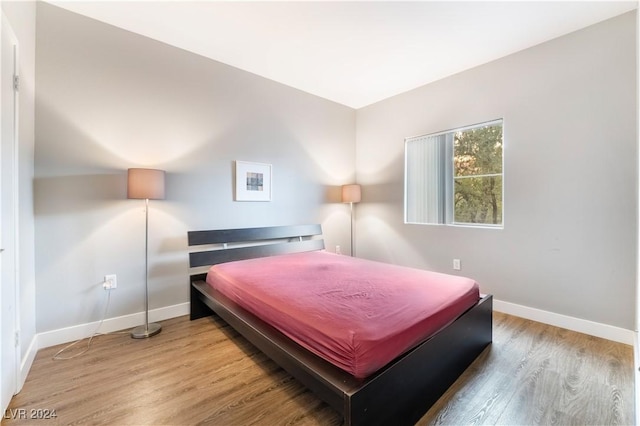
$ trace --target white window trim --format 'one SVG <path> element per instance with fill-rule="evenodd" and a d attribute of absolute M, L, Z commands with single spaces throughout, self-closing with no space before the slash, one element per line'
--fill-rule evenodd
<path fill-rule="evenodd" d="M 504 229 L 505 223 L 505 206 L 504 202 L 505 194 L 505 176 L 504 172 L 505 152 L 504 136 L 505 132 L 504 118 L 500 118 L 487 121 L 434 133 L 415 136 L 405 138 L 404 143 L 404 152 L 405 156 L 404 169 L 404 194 L 403 207 L 404 205 L 403 217 L 404 223 L 412 225 L 447 226 L 480 229 Z M 408 220 L 408 161 L 409 163 L 407 148 L 408 143 L 420 139 L 424 139 L 482 127 L 487 127 L 501 124 L 503 135 L 501 173 L 453 177 L 453 144 L 445 144 L 446 148 L 446 158 L 451 158 L 451 161 L 444 161 L 445 167 L 445 173 L 447 177 L 444 181 L 444 189 L 449 196 L 444 196 L 444 213 L 441 215 L 445 218 L 443 222 L 417 222 Z M 501 216 L 502 220 L 500 224 L 456 222 L 454 220 L 454 210 L 453 206 L 454 194 L 454 183 L 456 179 L 485 177 L 498 176 L 502 177 L 502 189 L 501 193 L 502 197 L 501 201 L 502 209 Z"/>

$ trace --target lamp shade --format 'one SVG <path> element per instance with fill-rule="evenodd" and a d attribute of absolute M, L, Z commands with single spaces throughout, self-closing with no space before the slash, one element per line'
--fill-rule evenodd
<path fill-rule="evenodd" d="M 342 203 L 357 203 L 361 201 L 361 189 L 360 185 L 356 184 L 351 184 L 347 185 L 342 185 Z"/>
<path fill-rule="evenodd" d="M 132 199 L 165 199 L 165 171 L 153 169 L 135 168 L 128 169 L 127 194 L 127 198 Z"/>

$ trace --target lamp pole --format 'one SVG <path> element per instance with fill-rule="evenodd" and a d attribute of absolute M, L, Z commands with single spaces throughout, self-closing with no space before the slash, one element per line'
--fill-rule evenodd
<path fill-rule="evenodd" d="M 350 205 L 351 225 L 351 241 L 350 245 L 351 249 L 351 257 L 355 256 L 354 237 L 354 203 L 350 201 Z"/>
<path fill-rule="evenodd" d="M 131 338 L 141 339 L 150 337 L 160 333 L 162 328 L 160 324 L 156 323 L 149 323 L 149 297 L 148 274 L 149 267 L 148 263 L 149 213 L 149 199 L 165 199 L 165 172 L 161 170 L 133 168 L 128 170 L 128 199 L 145 199 L 145 307 L 145 323 L 131 330 Z"/>
<path fill-rule="evenodd" d="M 156 323 L 149 324 L 149 308 L 148 285 L 148 231 L 149 201 L 148 197 L 145 201 L 145 324 L 137 327 L 132 330 L 131 335 L 132 338 L 145 338 L 153 336 L 161 332 L 161 325 Z"/>

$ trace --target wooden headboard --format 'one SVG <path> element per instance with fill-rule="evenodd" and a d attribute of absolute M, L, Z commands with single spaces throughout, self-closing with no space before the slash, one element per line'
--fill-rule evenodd
<path fill-rule="evenodd" d="M 311 251 L 324 249 L 324 239 L 311 237 L 322 235 L 320 224 L 309 225 L 280 226 L 253 228 L 198 231 L 188 231 L 188 243 L 189 247 L 204 245 L 222 245 L 222 247 L 189 253 L 190 268 L 214 265 L 220 263 L 238 260 L 242 260 L 291 253 Z M 238 246 L 229 248 L 228 244 L 233 244 Z"/>

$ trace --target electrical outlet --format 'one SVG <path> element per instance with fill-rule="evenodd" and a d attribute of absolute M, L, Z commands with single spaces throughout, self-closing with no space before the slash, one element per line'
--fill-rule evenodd
<path fill-rule="evenodd" d="M 453 259 L 453 269 L 456 270 L 461 270 L 461 263 L 460 259 Z"/>
<path fill-rule="evenodd" d="M 117 288 L 117 278 L 116 274 L 112 274 L 110 275 L 105 275 L 103 284 L 103 288 L 106 290 L 112 290 Z"/>

